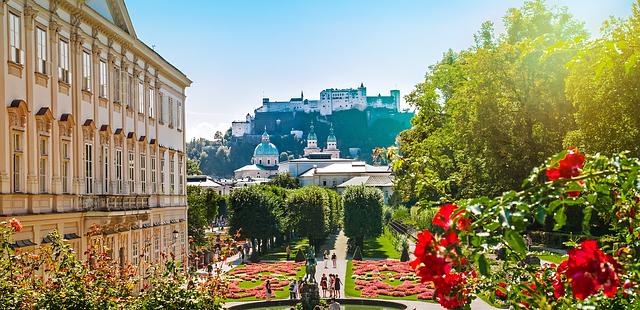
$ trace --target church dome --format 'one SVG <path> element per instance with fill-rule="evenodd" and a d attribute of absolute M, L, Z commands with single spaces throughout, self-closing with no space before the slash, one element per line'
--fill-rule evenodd
<path fill-rule="evenodd" d="M 256 146 L 255 150 L 254 151 L 254 157 L 257 156 L 278 156 L 279 154 L 277 147 L 272 143 L 270 143 L 269 137 L 265 127 L 265 131 L 262 136 L 262 142 Z"/>
<path fill-rule="evenodd" d="M 254 152 L 254 156 L 278 156 L 279 154 L 277 147 L 272 143 L 267 142 L 263 142 L 259 144 L 255 148 Z"/>
<path fill-rule="evenodd" d="M 334 131 L 333 126 L 331 123 L 330 132 L 330 133 L 327 138 L 327 142 L 337 142 L 336 136 L 334 135 Z"/>
<path fill-rule="evenodd" d="M 314 127 L 313 122 L 311 122 L 310 129 L 309 133 L 308 134 L 307 140 L 316 140 L 317 142 L 317 137 L 314 131 Z"/>

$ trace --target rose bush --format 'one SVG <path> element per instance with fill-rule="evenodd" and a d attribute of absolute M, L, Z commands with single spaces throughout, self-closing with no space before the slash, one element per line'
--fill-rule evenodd
<path fill-rule="evenodd" d="M 410 264 L 424 283 L 435 288 L 435 298 L 442 306 L 450 309 L 466 307 L 475 296 L 482 294 L 506 306 L 551 309 L 581 307 L 618 308 L 640 308 L 637 284 L 640 280 L 640 229 L 637 209 L 640 205 L 640 161 L 623 153 L 608 157 L 601 155 L 585 155 L 574 147 L 553 157 L 535 169 L 523 183 L 521 191 L 509 191 L 495 198 L 481 197 L 449 202 L 445 196 L 441 202 L 420 201 L 423 206 L 439 204 L 441 208 L 432 221 L 435 229 L 419 233 L 414 254 L 416 258 Z M 590 236 L 591 219 L 597 217 L 610 226 L 610 235 L 600 239 L 593 237 L 579 244 L 571 242 L 566 244 L 571 247 L 566 260 L 559 265 L 539 265 L 523 263 L 530 254 L 524 235 L 534 225 L 542 226 L 548 221 L 552 221 L 554 230 L 562 228 L 567 222 L 566 209 L 571 206 L 580 206 L 583 214 L 583 234 Z M 390 154 L 395 161 L 403 161 L 399 154 Z M 497 250 L 504 254 L 501 261 L 496 259 Z"/>

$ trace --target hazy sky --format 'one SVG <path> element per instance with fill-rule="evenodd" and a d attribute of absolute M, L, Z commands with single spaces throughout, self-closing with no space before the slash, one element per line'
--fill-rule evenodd
<path fill-rule="evenodd" d="M 212 138 L 215 131 L 229 128 L 231 121 L 241 119 L 260 105 L 262 96 L 281 101 L 296 96 L 303 90 L 306 98 L 318 99 L 321 89 L 354 87 L 364 82 L 369 95 L 386 94 L 392 89 L 399 89 L 404 96 L 423 78 L 427 67 L 436 62 L 449 47 L 455 50 L 467 48 L 483 21 L 494 20 L 497 32 L 503 29 L 501 18 L 509 7 L 520 7 L 523 1 L 509 0 L 321 0 L 313 1 L 297 0 L 277 1 L 253 0 L 198 0 L 182 1 L 156 0 L 127 0 L 127 5 L 138 37 L 183 71 L 194 83 L 187 90 L 186 112 L 188 137 L 203 137 Z M 602 22 L 610 16 L 625 17 L 630 14 L 633 0 L 547 0 L 550 5 L 566 6 L 577 19 L 584 21 L 587 28 L 593 35 L 597 35 Z"/>

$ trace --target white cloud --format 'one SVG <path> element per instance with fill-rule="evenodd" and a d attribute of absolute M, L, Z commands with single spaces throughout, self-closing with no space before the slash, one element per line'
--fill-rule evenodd
<path fill-rule="evenodd" d="M 199 123 L 188 126 L 186 130 L 186 135 L 188 141 L 194 138 L 200 138 L 200 137 L 212 140 L 216 131 L 220 131 L 224 133 L 231 125 L 231 123 L 225 123 L 225 122 L 213 124 L 208 122 L 199 122 Z"/>

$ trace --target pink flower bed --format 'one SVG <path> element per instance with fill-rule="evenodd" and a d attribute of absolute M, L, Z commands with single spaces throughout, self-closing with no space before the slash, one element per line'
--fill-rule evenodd
<path fill-rule="evenodd" d="M 286 290 L 291 280 L 295 279 L 296 275 L 304 263 L 288 262 L 273 262 L 271 263 L 250 263 L 233 269 L 227 273 L 227 277 L 229 284 L 227 298 L 234 299 L 249 297 L 254 296 L 259 299 L 266 299 L 266 294 L 265 285 L 266 279 L 270 281 L 273 297 L 275 296 L 276 292 Z M 243 282 L 250 282 L 258 284 L 250 288 L 243 288 L 238 285 Z"/>
<path fill-rule="evenodd" d="M 404 297 L 416 295 L 418 299 L 433 299 L 434 290 L 432 285 L 421 284 L 414 271 L 407 262 L 401 262 L 397 260 L 382 260 L 380 261 L 353 261 L 353 276 L 355 283 L 355 290 L 360 291 L 362 297 L 374 298 L 380 295 L 395 297 Z M 383 280 L 392 281 L 401 281 L 399 285 L 391 285 Z"/>

